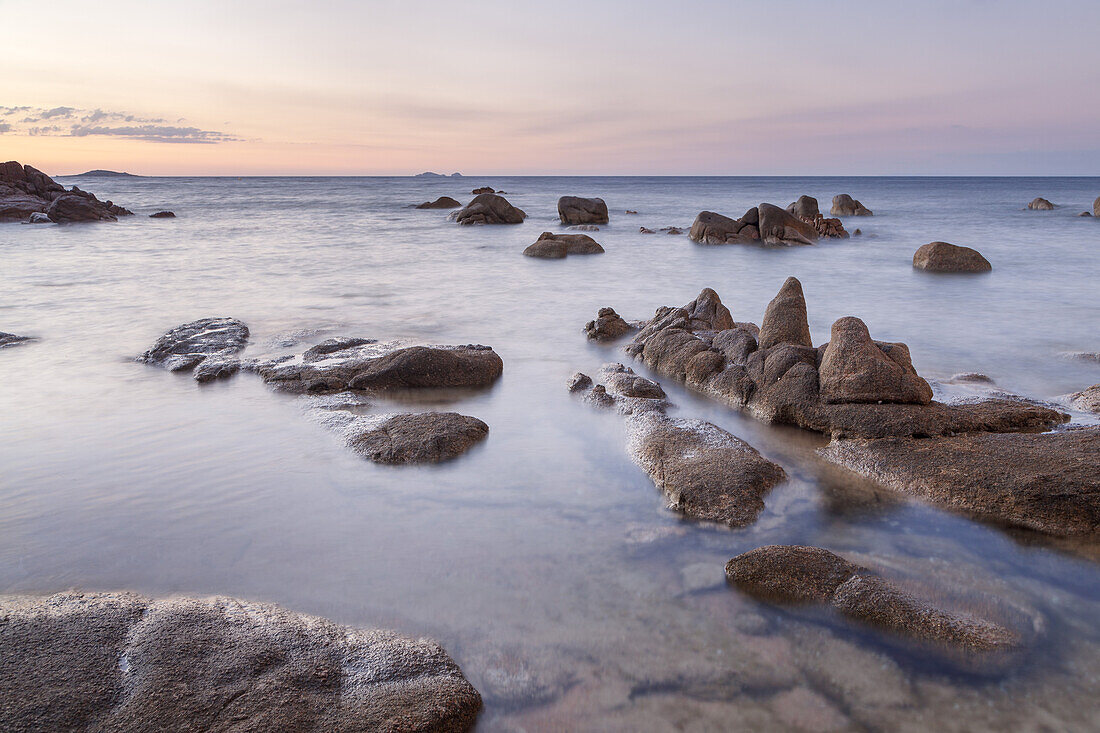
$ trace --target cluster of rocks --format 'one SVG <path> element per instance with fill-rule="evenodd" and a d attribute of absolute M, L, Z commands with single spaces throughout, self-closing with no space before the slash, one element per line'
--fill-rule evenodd
<path fill-rule="evenodd" d="M 298 394 L 317 395 L 379 393 L 396 390 L 487 387 L 502 375 L 503 361 L 490 347 L 477 345 L 457 346 L 403 346 L 362 338 L 332 338 L 310 347 L 301 354 L 262 360 L 242 360 L 239 355 L 247 343 L 249 332 L 245 323 L 233 318 L 209 318 L 182 325 L 166 333 L 138 360 L 174 371 L 191 371 L 200 383 L 228 377 L 242 370 L 256 373 L 274 389 Z M 437 462 L 458 456 L 486 437 L 489 427 L 479 419 L 451 412 L 360 415 L 361 402 L 353 400 L 324 408 L 328 415 L 326 424 L 342 432 L 349 447 L 376 463 L 396 464 Z"/>
<path fill-rule="evenodd" d="M 804 195 L 787 207 L 787 212 L 813 226 L 821 237 L 830 238 L 849 238 L 848 234 L 839 218 L 826 218 L 820 211 L 817 199 L 810 196 Z"/>
<path fill-rule="evenodd" d="M 628 416 L 630 432 L 629 449 L 632 458 L 665 494 L 670 508 L 695 519 L 718 522 L 736 527 L 752 524 L 764 508 L 764 498 L 773 487 L 787 478 L 784 469 L 762 456 L 751 446 L 714 424 L 700 420 L 670 418 L 665 413 L 667 402 L 665 392 L 657 382 L 636 374 L 628 367 L 618 363 L 605 365 L 601 371 L 602 383 L 596 385 L 588 375 L 577 373 L 569 381 L 569 391 L 582 394 L 585 402 L 600 407 L 608 407 Z"/>
<path fill-rule="evenodd" d="M 245 731 L 276 730 L 322 731 L 466 731 L 472 727 L 483 702 L 446 651 L 433 641 L 409 638 L 387 631 L 345 627 L 324 619 L 291 612 L 276 606 L 226 598 L 185 598 L 153 599 L 130 593 L 83 594 L 70 592 L 47 597 L 5 597 L 0 602 L 0 728 L 6 731 L 139 730 Z"/>
<path fill-rule="evenodd" d="M 822 234 L 815 220 L 806 220 L 772 204 L 764 203 L 750 209 L 740 218 L 735 220 L 714 212 L 705 211 L 696 216 L 688 235 L 691 240 L 701 244 L 742 244 L 758 242 L 775 245 L 807 245 L 815 243 Z M 822 225 L 824 231 L 831 231 L 830 226 Z"/>
<path fill-rule="evenodd" d="M 573 196 L 564 196 L 559 198 L 557 205 L 558 212 L 561 223 L 566 225 L 605 224 L 609 223 L 609 213 L 605 202 L 599 198 L 585 198 Z"/>
<path fill-rule="evenodd" d="M 941 609 L 926 600 L 912 595 L 872 571 L 819 547 L 772 545 L 758 548 L 734 557 L 725 565 L 728 581 L 748 594 L 770 602 L 805 604 L 828 604 L 846 616 L 902 636 L 911 637 L 961 651 L 981 653 L 983 665 L 997 662 L 989 657 L 1010 655 L 1022 646 L 1022 633 L 992 621 Z"/>
<path fill-rule="evenodd" d="M 0 164 L 0 221 L 25 221 L 31 223 L 67 223 L 97 221 L 116 221 L 119 216 L 132 215 L 132 212 L 109 201 L 100 201 L 93 194 L 81 190 L 75 185 L 71 190 L 67 190 L 44 173 L 28 165 L 22 165 L 14 160 Z"/>
<path fill-rule="evenodd" d="M 830 212 L 830 216 L 872 216 L 873 212 L 865 207 L 862 203 L 854 199 L 848 194 L 839 194 L 833 197 Z"/>
<path fill-rule="evenodd" d="M 503 224 L 521 224 L 527 216 L 524 211 L 513 206 L 504 197 L 491 193 L 483 193 L 477 195 L 465 206 L 449 215 L 450 219 L 462 225 Z"/>
<path fill-rule="evenodd" d="M 526 256 L 540 258 L 561 259 L 569 255 L 582 255 L 603 253 L 605 249 L 591 237 L 583 234 L 556 234 L 549 232 L 543 232 L 536 242 L 527 247 L 522 253 Z"/>
<path fill-rule="evenodd" d="M 954 245 L 946 242 L 937 241 L 921 246 L 913 255 L 913 267 L 919 269 L 931 272 L 945 273 L 954 272 L 989 272 L 992 268 L 990 262 L 976 250 L 968 247 Z"/>

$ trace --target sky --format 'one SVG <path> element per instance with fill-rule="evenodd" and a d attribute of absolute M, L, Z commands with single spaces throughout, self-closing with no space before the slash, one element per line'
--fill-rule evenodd
<path fill-rule="evenodd" d="M 418 2 L 232 0 L 140 1 L 0 0 L 6 40 L 0 45 L 0 160 L 15 159 L 56 175 L 101 168 L 151 175 L 407 175 L 424 171 L 494 175 L 1100 175 L 1100 2 L 1093 0 L 832 1 L 601 0 Z"/>

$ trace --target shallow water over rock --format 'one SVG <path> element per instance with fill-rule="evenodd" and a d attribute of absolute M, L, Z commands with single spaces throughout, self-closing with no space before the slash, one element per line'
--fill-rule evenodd
<path fill-rule="evenodd" d="M 1014 727 L 1089 728 L 1100 714 L 1100 551 L 1089 541 L 1054 540 L 973 521 L 876 486 L 817 456 L 826 439 L 791 427 L 764 425 L 650 372 L 613 343 L 589 341 L 582 328 L 605 305 L 631 323 L 714 287 L 736 322 L 757 322 L 788 275 L 802 281 L 813 344 L 825 343 L 837 318 L 857 315 L 877 340 L 907 343 L 914 366 L 942 400 L 994 388 L 944 384 L 955 373 L 987 374 L 1001 390 L 1050 401 L 1100 382 L 1098 362 L 1060 355 L 1097 352 L 1100 221 L 1073 216 L 1100 194 L 1100 179 L 484 179 L 529 216 L 515 226 L 458 227 L 441 211 L 410 210 L 407 204 L 447 196 L 468 202 L 470 184 L 444 179 L 136 179 L 98 180 L 96 194 L 122 202 L 140 215 L 91 227 L 5 226 L 0 330 L 38 338 L 0 355 L 0 593 L 85 589 L 244 597 L 353 625 L 386 628 L 439 640 L 486 699 L 480 730 L 602 728 L 614 730 L 836 728 L 975 730 Z M 490 344 L 505 364 L 501 378 L 486 388 L 388 391 L 351 405 L 363 416 L 434 410 L 476 416 L 492 429 L 476 449 L 439 465 L 389 467 L 366 462 L 320 419 L 317 399 L 276 391 L 246 372 L 207 383 L 133 361 L 170 328 L 218 313 L 240 318 L 252 332 L 241 359 L 297 354 L 329 338 L 348 336 L 411 344 Z M 727 586 L 722 568 L 731 557 L 768 543 L 822 546 L 947 609 L 1011 609 L 1038 627 L 1021 665 L 989 677 L 958 669 L 888 633 L 849 620 L 830 608 L 792 608 L 760 602 Z M 626 452 L 628 426 L 620 414 L 590 409 L 562 387 L 575 370 L 595 375 L 606 362 L 625 362 L 666 389 L 670 417 L 707 420 L 747 442 L 789 475 L 768 493 L 758 520 L 741 529 L 684 520 Z M 643 236 L 638 227 L 689 226 L 701 210 L 738 214 L 762 201 L 789 202 L 806 193 L 825 203 L 844 191 L 875 212 L 858 222 L 865 236 L 795 248 L 701 247 L 685 238 Z M 558 228 L 557 199 L 566 194 L 604 198 L 611 214 L 598 236 L 606 254 L 548 262 L 517 255 L 543 231 Z M 997 265 L 981 278 L 915 272 L 912 252 L 934 239 L 976 248 Z M 1020 207 L 1040 193 L 1061 205 L 1041 216 Z M 167 207 L 180 215 L 170 226 L 144 216 Z M 1095 420 L 1060 403 L 1077 421 Z"/>

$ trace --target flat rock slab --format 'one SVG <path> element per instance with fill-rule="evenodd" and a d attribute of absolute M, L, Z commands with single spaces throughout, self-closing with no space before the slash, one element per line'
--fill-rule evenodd
<path fill-rule="evenodd" d="M 202 319 L 178 326 L 158 338 L 152 348 L 139 357 L 140 361 L 174 371 L 190 371 L 207 359 L 214 356 L 225 358 L 240 352 L 247 344 L 250 330 L 243 322 L 234 318 L 221 317 Z"/>
<path fill-rule="evenodd" d="M 933 438 L 885 438 L 870 440 L 835 440 L 820 452 L 824 457 L 891 488 L 979 518 L 1061 536 L 1092 535 L 1100 532 L 1100 428 L 1086 427 L 1047 433 L 979 433 Z"/>
<path fill-rule="evenodd" d="M 773 487 L 787 478 L 780 466 L 766 459 L 748 444 L 715 425 L 701 420 L 673 419 L 651 412 L 639 415 L 633 419 L 630 449 L 633 458 L 666 494 L 671 508 L 695 518 L 719 522 L 737 527 L 753 523 L 764 508 L 764 498 Z"/>
<path fill-rule="evenodd" d="M 398 389 L 483 387 L 492 384 L 503 372 L 503 362 L 491 347 L 478 345 L 450 346 L 419 346 L 398 347 L 391 344 L 378 344 L 368 339 L 336 339 L 313 347 L 301 357 L 274 361 L 259 365 L 256 370 L 266 382 L 279 389 L 300 393 L 332 392 L 353 389 L 387 390 Z"/>
<path fill-rule="evenodd" d="M 155 600 L 127 593 L 65 593 L 45 598 L 9 597 L 0 600 L 0 729 L 13 732 L 76 730 L 149 731 L 186 730 L 252 732 L 279 730 L 310 731 L 466 731 L 473 725 L 482 700 L 447 653 L 433 641 L 410 639 L 390 632 L 344 627 L 324 619 L 298 614 L 274 606 L 223 598 Z"/>
<path fill-rule="evenodd" d="M 451 412 L 431 412 L 394 415 L 386 418 L 380 423 L 365 430 L 352 432 L 348 438 L 348 445 L 362 455 L 377 463 L 388 464 L 408 464 L 433 463 L 451 459 L 461 455 L 488 435 L 489 427 L 480 419 Z"/>

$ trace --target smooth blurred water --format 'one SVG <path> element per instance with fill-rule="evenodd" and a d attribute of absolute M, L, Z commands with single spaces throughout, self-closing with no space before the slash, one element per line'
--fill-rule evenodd
<path fill-rule="evenodd" d="M 485 730 L 870 728 L 911 729 L 1089 729 L 1100 724 L 1100 582 L 1095 549 L 1018 536 L 882 492 L 816 459 L 820 436 L 765 426 L 662 380 L 681 414 L 719 423 L 785 466 L 792 479 L 772 492 L 760 521 L 742 530 L 691 523 L 666 510 L 659 490 L 626 456 L 624 421 L 576 402 L 564 388 L 569 374 L 626 358 L 618 348 L 588 344 L 580 328 L 604 305 L 637 320 L 713 287 L 738 319 L 755 321 L 788 274 L 803 281 L 814 341 L 825 342 L 833 319 L 858 314 L 878 339 L 907 342 L 922 376 L 941 379 L 961 370 L 984 372 L 1005 389 L 1048 400 L 1100 381 L 1100 365 L 1059 357 L 1065 351 L 1100 351 L 1100 220 L 1076 217 L 1100 192 L 1100 179 L 826 178 L 63 178 L 139 212 L 113 225 L 0 226 L 0 329 L 41 340 L 0 353 L 0 592 L 46 592 L 72 588 L 242 595 L 355 624 L 387 626 L 440 639 L 486 696 Z M 505 361 L 504 377 L 491 389 L 464 396 L 423 396 L 412 407 L 456 409 L 490 424 L 489 440 L 456 461 L 434 467 L 378 467 L 353 455 L 292 396 L 273 393 L 251 374 L 209 386 L 132 361 L 165 330 L 198 317 L 242 318 L 253 331 L 249 356 L 338 335 L 492 345 Z M 831 616 L 762 606 L 725 587 L 722 566 L 733 555 L 764 543 L 818 544 L 950 596 L 979 595 L 1033 609 L 1046 627 L 1022 669 L 995 679 L 968 679 L 879 635 Z M 641 235 L 638 227 L 687 226 L 703 208 L 734 216 L 763 201 L 784 205 L 805 193 L 827 202 L 841 191 L 860 199 L 876 216 L 845 220 L 865 236 L 800 248 L 694 245 L 685 236 Z M 543 231 L 561 231 L 554 202 L 565 194 L 604 197 L 613 220 L 594 235 L 607 254 L 544 262 L 519 254 Z M 479 185 L 493 185 L 530 216 L 523 225 L 467 228 L 446 221 L 446 212 L 407 208 L 445 194 L 466 201 Z M 989 275 L 943 277 L 912 270 L 912 252 L 933 239 L 977 248 L 994 264 Z M 1023 210 L 1038 195 L 1061 205 L 1050 213 Z M 180 218 L 159 221 L 144 215 L 169 207 Z M 379 398 L 376 412 L 410 407 Z"/>

